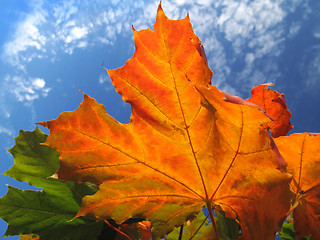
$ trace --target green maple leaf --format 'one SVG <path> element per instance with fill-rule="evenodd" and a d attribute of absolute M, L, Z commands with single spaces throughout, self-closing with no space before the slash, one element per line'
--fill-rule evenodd
<path fill-rule="evenodd" d="M 8 228 L 5 234 L 7 236 L 26 234 L 37 234 L 42 239 L 96 239 L 100 233 L 103 225 L 102 223 L 90 218 L 84 217 L 72 220 L 80 208 L 81 200 L 84 195 L 96 193 L 97 188 L 92 184 L 78 184 L 52 178 L 51 177 L 59 167 L 58 153 L 53 149 L 47 146 L 41 145 L 47 139 L 47 135 L 36 128 L 33 132 L 21 131 L 15 139 L 15 146 L 8 150 L 14 157 L 15 161 L 15 165 L 4 174 L 20 181 L 24 181 L 44 190 L 38 191 L 22 190 L 9 186 L 9 190 L 6 196 L 0 198 L 0 217 L 8 223 Z"/>

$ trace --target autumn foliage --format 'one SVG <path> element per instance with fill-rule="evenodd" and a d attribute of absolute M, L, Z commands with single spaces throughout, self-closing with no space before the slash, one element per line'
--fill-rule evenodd
<path fill-rule="evenodd" d="M 212 71 L 208 67 L 204 50 L 199 39 L 194 33 L 188 16 L 179 20 L 169 20 L 159 5 L 154 30 L 148 29 L 139 31 L 133 30 L 136 51 L 134 55 L 124 66 L 114 70 L 107 70 L 118 93 L 131 105 L 132 113 L 130 124 L 122 124 L 106 113 L 105 108 L 94 99 L 84 94 L 84 99 L 79 108 L 72 112 L 64 112 L 55 120 L 38 123 L 51 130 L 48 137 L 37 129 L 33 132 L 21 132 L 16 141 L 16 146 L 9 151 L 15 156 L 16 165 L 5 174 L 42 188 L 42 192 L 23 191 L 12 187 L 6 196 L 0 199 L 0 216 L 10 224 L 6 235 L 23 234 L 35 234 L 42 239 L 97 239 L 102 229 L 113 228 L 118 232 L 113 239 L 193 239 L 274 239 L 276 232 L 280 232 L 282 224 L 293 210 L 294 227 L 293 238 L 300 239 L 309 235 L 313 239 L 320 239 L 320 135 L 309 133 L 286 135 L 292 127 L 284 96 L 269 88 L 270 84 L 264 84 L 253 88 L 251 99 L 244 100 L 221 91 L 211 84 Z M 17 199 L 20 195 L 38 200 L 39 206 Z M 35 176 L 37 171 L 43 173 L 37 181 Z M 21 169 L 22 164 L 30 165 L 27 170 Z M 46 216 L 40 214 L 45 211 L 54 213 Z M 60 201 L 65 201 L 66 205 L 62 207 Z M 9 211 L 16 213 L 13 217 Z M 55 231 L 54 237 L 49 235 Z"/>

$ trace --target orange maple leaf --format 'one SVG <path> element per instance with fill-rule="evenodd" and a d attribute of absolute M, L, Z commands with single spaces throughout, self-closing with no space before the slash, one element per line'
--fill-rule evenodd
<path fill-rule="evenodd" d="M 296 195 L 297 205 L 293 211 L 294 227 L 296 234 L 296 239 L 301 239 L 304 237 L 311 235 L 311 239 L 320 239 L 320 180 L 319 176 L 320 170 L 320 135 L 314 134 L 304 133 L 302 134 L 295 134 L 285 137 L 278 137 L 275 141 L 280 152 L 288 164 L 287 167 L 288 172 L 292 174 L 293 178 L 291 185 L 291 189 Z"/>
<path fill-rule="evenodd" d="M 141 218 L 152 222 L 152 235 L 155 240 L 164 236 L 177 226 L 192 218 L 206 205 L 210 212 L 219 205 L 229 218 L 239 218 L 244 239 L 271 239 L 278 228 L 277 224 L 287 215 L 290 207 L 291 193 L 289 189 L 290 177 L 277 169 L 279 165 L 277 156 L 273 150 L 272 141 L 267 130 L 261 126 L 271 120 L 254 106 L 237 104 L 224 101 L 224 93 L 210 85 L 212 74 L 206 63 L 204 51 L 198 38 L 193 32 L 188 16 L 180 20 L 169 20 L 159 5 L 154 30 L 133 31 L 136 49 L 134 56 L 121 68 L 108 71 L 115 87 L 125 101 L 131 103 L 132 113 L 130 124 L 121 124 L 106 113 L 104 107 L 86 94 L 79 108 L 73 112 L 64 112 L 57 119 L 41 123 L 51 130 L 46 144 L 56 149 L 60 155 L 59 178 L 81 182 L 89 181 L 99 185 L 99 191 L 94 195 L 84 197 L 81 208 L 77 216 L 93 216 L 100 220 L 112 218 L 120 224 L 130 218 Z"/>
<path fill-rule="evenodd" d="M 253 103 L 261 107 L 261 108 L 274 120 L 266 125 L 270 130 L 273 137 L 276 138 L 280 136 L 285 136 L 293 127 L 290 122 L 291 114 L 287 107 L 284 95 L 277 92 L 268 88 L 274 84 L 268 83 L 266 84 L 262 84 L 253 88 L 251 92 L 252 94 L 251 98 L 246 100 Z"/>

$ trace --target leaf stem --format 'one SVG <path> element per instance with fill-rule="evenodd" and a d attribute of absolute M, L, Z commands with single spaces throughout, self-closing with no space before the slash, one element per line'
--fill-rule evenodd
<path fill-rule="evenodd" d="M 180 226 L 180 231 L 178 240 L 182 240 L 183 229 L 183 225 Z"/>
<path fill-rule="evenodd" d="M 211 203 L 208 200 L 207 204 L 206 204 L 208 209 L 210 218 L 213 226 L 216 237 L 216 240 L 220 240 L 217 227 L 212 211 Z"/>
<path fill-rule="evenodd" d="M 108 225 L 108 226 L 116 231 L 130 240 L 132 240 L 129 236 L 117 228 L 115 227 L 106 220 L 103 221 Z"/>

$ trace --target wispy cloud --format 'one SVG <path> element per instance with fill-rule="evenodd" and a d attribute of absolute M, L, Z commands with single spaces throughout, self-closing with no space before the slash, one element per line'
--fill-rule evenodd
<path fill-rule="evenodd" d="M 131 37 L 131 25 L 135 25 L 137 28 L 148 27 L 152 24 L 151 18 L 155 19 L 155 11 L 158 4 L 146 4 L 142 1 L 137 1 L 129 3 L 121 1 L 111 1 L 111 3 L 102 1 L 97 1 L 94 3 L 84 1 L 81 5 L 73 1 L 64 1 L 58 3 L 42 5 L 34 8 L 22 21 L 17 23 L 15 33 L 10 40 L 3 47 L 2 56 L 2 60 L 14 66 L 20 66 L 25 69 L 25 65 L 37 58 L 44 58 L 55 59 L 56 55 L 65 53 L 72 54 L 75 48 L 83 48 L 89 46 L 93 46 L 98 43 L 109 44 L 113 44 L 119 34 L 126 34 Z M 149 11 L 149 6 L 153 6 L 153 9 Z M 143 13 L 140 16 L 137 12 Z"/>
<path fill-rule="evenodd" d="M 147 4 L 137 1 L 130 4 L 122 1 L 118 1 L 114 0 L 110 2 L 100 1 L 93 3 L 84 1 L 83 3 L 79 4 L 74 1 L 64 1 L 56 3 L 46 3 L 35 0 L 30 2 L 30 8 L 32 9 L 21 21 L 16 23 L 16 29 L 10 40 L 2 46 L 1 58 L 2 62 L 9 65 L 8 72 L 3 74 L 4 78 L 1 84 L 1 88 L 8 90 L 4 94 L 11 94 L 17 101 L 30 104 L 35 100 L 41 97 L 46 97 L 50 90 L 50 87 L 45 87 L 46 81 L 36 76 L 30 77 L 28 70 L 28 64 L 37 59 L 49 59 L 54 62 L 64 54 L 73 54 L 74 50 L 78 48 L 92 47 L 98 44 L 107 44 L 112 45 L 117 39 L 117 35 L 124 34 L 128 36 L 132 36 L 131 29 L 131 24 L 134 23 L 134 19 L 139 19 L 139 15 L 133 14 L 137 11 L 146 12 L 144 8 Z M 144 24 L 147 16 L 146 13 L 142 18 Z M 138 20 L 135 26 L 140 27 L 142 25 Z M 155 4 L 152 13 L 153 19 L 156 8 Z"/>
<path fill-rule="evenodd" d="M 12 129 L 4 127 L 0 125 L 0 134 L 5 134 L 11 137 L 15 134 L 13 132 Z"/>
<path fill-rule="evenodd" d="M 68 36 L 65 38 L 65 42 L 68 43 L 72 42 L 72 41 L 80 39 L 85 37 L 88 33 L 88 31 L 86 27 L 73 27 L 70 31 Z"/>
<path fill-rule="evenodd" d="M 15 76 L 7 75 L 4 80 L 1 87 L 2 91 L 6 91 L 12 93 L 17 100 L 21 102 L 23 102 L 27 104 L 31 104 L 34 100 L 39 98 L 41 96 L 45 98 L 51 89 L 45 87 L 45 80 L 40 78 L 25 78 L 22 76 Z"/>
<path fill-rule="evenodd" d="M 114 87 L 110 78 L 107 74 L 108 73 L 101 73 L 99 76 L 99 77 L 98 81 L 100 85 L 104 86 L 107 91 L 113 90 L 114 88 Z"/>
<path fill-rule="evenodd" d="M 292 22 L 287 20 L 288 15 L 296 11 L 303 1 L 297 0 L 288 2 L 284 0 L 277 0 L 273 1 L 269 0 L 242 1 L 232 0 L 215 0 L 213 1 L 206 1 L 202 4 L 193 4 L 188 1 L 179 1 L 178 5 L 184 4 L 187 8 L 196 33 L 202 40 L 207 53 L 210 66 L 214 71 L 213 83 L 225 91 L 230 91 L 235 94 L 242 94 L 249 91 L 254 85 L 261 83 L 270 81 L 275 82 L 282 77 L 281 70 L 278 66 L 277 60 L 284 51 L 287 39 L 293 38 L 298 34 L 301 27 L 301 21 Z M 243 91 L 235 89 L 234 86 L 240 86 Z M 302 20 L 306 16 L 301 16 Z M 303 8 L 307 8 L 306 4 Z"/>
<path fill-rule="evenodd" d="M 319 78 L 320 74 L 320 43 L 319 45 L 310 47 L 309 51 L 305 53 L 301 61 L 301 63 L 299 67 L 301 72 L 304 72 L 304 82 L 305 80 L 306 89 L 305 89 L 308 94 L 314 94 L 318 99 L 318 94 L 320 90 Z"/>
<path fill-rule="evenodd" d="M 65 1 L 58 5 L 54 5 L 53 8 L 53 15 L 56 21 L 55 21 L 57 25 L 64 21 L 67 21 L 70 17 L 70 16 L 75 14 L 78 12 L 78 8 L 75 4 L 75 1 L 73 0 L 69 0 L 71 1 Z"/>
<path fill-rule="evenodd" d="M 44 47 L 48 38 L 40 31 L 38 27 L 42 25 L 46 20 L 46 13 L 42 11 L 40 12 L 36 12 L 26 17 L 26 19 L 20 23 L 19 23 L 16 31 L 13 37 L 13 39 L 6 43 L 3 48 L 4 50 L 3 54 L 3 58 L 11 64 L 15 66 L 20 66 L 22 56 L 20 54 L 30 49 L 34 49 L 41 52 L 45 51 Z"/>
<path fill-rule="evenodd" d="M 252 1 L 224 0 L 203 0 L 199 1 L 185 0 L 163 0 L 162 5 L 167 15 L 171 18 L 177 19 L 189 14 L 196 33 L 202 41 L 206 50 L 210 66 L 214 71 L 213 83 L 224 90 L 235 94 L 240 92 L 233 86 L 240 84 L 246 93 L 253 85 L 266 81 L 277 81 L 280 76 L 280 70 L 275 61 L 283 52 L 287 37 L 293 38 L 300 32 L 301 24 L 298 20 L 288 25 L 285 21 L 288 15 L 294 12 L 303 3 L 306 10 L 307 4 L 300 0 L 293 0 L 289 2 L 285 0 L 256 0 Z M 155 20 L 155 12 L 159 3 L 155 1 L 124 1 L 114 0 L 106 2 L 102 1 L 84 1 L 80 4 L 73 0 L 53 3 L 48 3 L 37 5 L 24 20 L 17 24 L 16 31 L 12 39 L 5 45 L 1 60 L 9 62 L 12 66 L 20 66 L 21 71 L 27 71 L 25 66 L 36 58 L 47 58 L 53 61 L 61 54 L 71 54 L 78 48 L 88 48 L 101 44 L 111 45 L 117 40 L 119 35 L 126 36 L 131 36 L 131 24 L 137 29 L 151 27 Z M 31 85 L 21 78 L 9 77 L 19 83 L 20 89 L 14 93 L 18 100 L 27 101 L 44 95 L 43 92 L 29 93 Z M 314 30 L 314 37 L 319 36 L 319 30 Z M 22 76 L 22 72 L 17 72 L 15 76 Z"/>
<path fill-rule="evenodd" d="M 286 14 L 281 8 L 279 1 L 234 1 L 230 0 L 228 1 L 214 1 L 215 9 L 220 9 L 220 11 L 215 10 L 215 19 L 212 24 L 214 30 L 210 33 L 217 35 L 217 40 L 220 44 L 213 46 L 212 53 L 209 59 L 215 62 L 221 62 L 215 69 L 215 78 L 217 83 L 223 88 L 241 84 L 243 88 L 247 90 L 255 84 L 263 82 L 265 80 L 262 76 L 268 74 L 256 71 L 256 63 L 262 58 L 275 56 L 279 55 L 281 49 L 280 45 L 283 41 L 282 30 L 279 24 L 284 18 Z M 220 58 L 216 58 L 214 52 L 221 52 L 221 46 L 224 54 L 219 54 Z M 211 37 L 206 34 L 205 39 Z M 240 69 L 236 66 L 242 66 Z M 270 71 L 268 75 L 270 78 Z"/>

